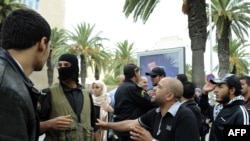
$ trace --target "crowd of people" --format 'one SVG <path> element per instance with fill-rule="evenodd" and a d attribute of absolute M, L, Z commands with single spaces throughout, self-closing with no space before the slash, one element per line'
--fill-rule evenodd
<path fill-rule="evenodd" d="M 140 74 L 140 68 L 136 64 L 130 63 L 124 66 L 123 73 L 118 78 L 118 83 L 116 88 L 108 92 L 106 84 L 101 80 L 97 80 L 92 83 L 90 92 L 85 89 L 79 82 L 79 64 L 77 56 L 68 53 L 61 55 L 57 62 L 57 66 L 59 83 L 47 88 L 42 89 L 41 92 L 34 87 L 29 75 L 34 71 L 41 71 L 50 53 L 50 38 L 51 30 L 47 21 L 39 14 L 35 11 L 28 9 L 18 9 L 11 13 L 5 20 L 2 27 L 2 46 L 0 49 L 0 105 L 0 141 L 37 141 L 40 135 L 45 134 L 44 141 L 128 141 L 132 140 L 141 141 L 205 141 L 207 133 L 209 136 L 209 141 L 225 141 L 224 125 L 249 125 L 250 99 L 250 76 L 237 77 L 233 74 L 225 74 L 218 78 L 207 81 L 203 88 L 197 88 L 193 82 L 189 81 L 185 74 L 178 74 L 173 77 L 167 76 L 165 69 L 157 66 L 142 76 Z M 213 92 L 216 96 L 216 104 L 212 105 L 209 102 L 208 93 Z M 148 81 L 152 81 L 152 87 L 148 87 Z"/>

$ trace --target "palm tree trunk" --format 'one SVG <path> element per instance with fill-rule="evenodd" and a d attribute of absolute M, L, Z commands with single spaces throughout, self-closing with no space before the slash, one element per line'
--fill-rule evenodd
<path fill-rule="evenodd" d="M 82 53 L 80 56 L 81 64 L 80 62 L 81 66 L 80 75 L 81 79 L 81 83 L 85 89 L 86 78 L 87 74 L 86 62 L 85 57 Z"/>
<path fill-rule="evenodd" d="M 99 70 L 96 64 L 95 66 L 95 80 L 99 80 L 100 75 L 99 74 Z"/>
<path fill-rule="evenodd" d="M 192 80 L 196 85 L 198 87 L 202 88 L 204 84 L 205 80 L 204 63 L 204 56 L 206 41 L 206 28 L 207 24 L 205 0 L 188 0 L 188 19 L 189 35 L 191 40 L 192 58 L 192 67 L 193 65 L 192 72 Z"/>
<path fill-rule="evenodd" d="M 2 47 L 2 24 L 0 22 L 0 47 Z"/>
<path fill-rule="evenodd" d="M 48 84 L 50 86 L 52 86 L 53 82 L 53 77 L 54 79 L 53 75 L 54 77 L 54 66 L 52 64 L 52 60 L 51 62 L 52 58 L 51 57 L 52 51 L 51 49 L 48 59 L 47 60 L 46 66 L 47 64 L 47 70 Z"/>
<path fill-rule="evenodd" d="M 222 37 L 218 39 L 218 51 L 219 67 L 219 76 L 220 76 L 229 72 L 229 58 L 230 54 L 229 49 L 229 34 L 230 26 L 231 22 L 227 19 L 224 21 L 223 30 L 221 36 Z"/>

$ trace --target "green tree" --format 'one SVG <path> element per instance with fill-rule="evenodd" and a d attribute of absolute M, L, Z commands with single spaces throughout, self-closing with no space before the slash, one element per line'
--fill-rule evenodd
<path fill-rule="evenodd" d="M 229 45 L 229 54 L 230 52 L 229 59 L 229 72 L 232 73 L 236 74 L 238 76 L 248 75 L 249 73 L 249 71 L 248 66 L 250 65 L 248 61 L 250 58 L 250 53 L 247 51 L 246 50 L 250 45 L 250 44 L 245 44 L 246 42 L 245 40 L 242 44 L 242 42 L 243 41 L 239 40 L 233 39 L 235 40 L 230 40 Z M 218 46 L 214 46 L 214 51 L 217 52 L 218 52 Z M 214 71 L 218 71 L 219 67 L 219 65 L 217 65 L 214 69 Z"/>
<path fill-rule="evenodd" d="M 188 21 L 189 35 L 191 40 L 192 58 L 192 66 L 193 64 L 192 74 L 195 74 L 196 77 L 192 77 L 192 81 L 199 87 L 202 87 L 205 81 L 204 80 L 205 76 L 204 69 L 204 56 L 206 40 L 206 26 L 207 22 L 206 13 L 206 9 L 205 0 L 184 0 L 183 7 L 183 11 L 188 14 Z M 143 21 L 145 24 L 148 19 L 150 15 L 153 11 L 155 7 L 160 1 L 161 0 L 126 0 L 123 9 L 123 11 L 127 17 L 132 13 L 134 13 L 133 17 L 135 22 L 137 21 L 138 17 L 140 17 Z"/>
<path fill-rule="evenodd" d="M 91 58 L 90 59 L 92 68 L 94 68 L 94 75 L 96 80 L 99 80 L 101 71 L 105 72 L 106 71 L 108 67 L 107 62 L 109 62 L 110 58 L 110 55 L 107 50 L 104 50 L 104 48 L 101 43 L 100 45 L 96 46 L 92 51 L 94 52 L 90 53 L 89 54 Z"/>
<path fill-rule="evenodd" d="M 114 73 L 114 77 L 116 77 L 121 74 L 123 74 L 123 69 L 126 64 L 131 63 L 136 63 L 135 53 L 133 47 L 134 43 L 129 43 L 128 40 L 124 40 L 123 42 L 119 42 L 116 44 L 117 48 L 115 49 L 115 53 L 114 58 L 112 58 L 111 68 Z"/>
<path fill-rule="evenodd" d="M 4 21 L 8 14 L 9 14 L 13 11 L 19 8 L 27 8 L 27 6 L 21 3 L 21 0 L 0 0 L 0 45 L 1 43 L 2 38 L 1 35 L 1 30 L 2 30 L 1 28 Z"/>
<path fill-rule="evenodd" d="M 113 85 L 113 86 L 117 85 L 118 81 L 117 78 L 110 74 L 106 74 L 104 77 L 103 82 L 107 85 Z"/>
<path fill-rule="evenodd" d="M 185 67 L 185 73 L 188 78 L 188 80 L 192 80 L 192 66 L 190 64 L 186 64 Z"/>
<path fill-rule="evenodd" d="M 54 28 L 51 30 L 50 47 L 50 53 L 46 63 L 47 67 L 48 84 L 50 87 L 53 83 L 54 70 L 55 62 L 57 62 L 52 60 L 57 60 L 54 58 L 58 58 L 61 54 L 57 55 L 56 56 L 54 52 L 53 51 L 57 48 L 63 48 L 68 47 L 67 43 L 66 43 L 68 39 L 66 34 L 66 30 L 62 29 Z"/>
<path fill-rule="evenodd" d="M 71 32 L 70 31 L 70 36 L 71 40 L 75 42 L 76 45 L 72 48 L 69 50 L 74 54 L 80 56 L 80 68 L 81 68 L 80 72 L 81 82 L 84 87 L 85 83 L 87 74 L 87 68 L 91 66 L 92 70 L 98 71 L 98 73 L 103 69 L 105 68 L 106 61 L 108 61 L 104 59 L 108 56 L 107 55 L 102 47 L 103 47 L 102 42 L 103 41 L 108 39 L 100 37 L 101 31 L 96 34 L 94 34 L 94 29 L 95 25 L 91 25 L 86 23 L 79 23 L 75 29 L 75 33 Z M 99 79 L 97 75 L 96 78 L 98 78 Z"/>
<path fill-rule="evenodd" d="M 212 16 L 212 29 L 216 31 L 216 39 L 218 43 L 218 48 L 219 70 L 219 75 L 227 73 L 230 71 L 229 66 L 230 68 L 229 62 L 230 50 L 229 45 L 230 41 L 228 40 L 233 37 L 231 36 L 234 34 L 242 41 L 244 41 L 244 36 L 248 35 L 248 29 L 250 26 L 250 3 L 243 0 L 211 0 Z"/>

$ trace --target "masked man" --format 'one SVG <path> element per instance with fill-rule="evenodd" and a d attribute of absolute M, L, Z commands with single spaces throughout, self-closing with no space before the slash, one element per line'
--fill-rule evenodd
<path fill-rule="evenodd" d="M 45 134 L 45 141 L 57 140 L 64 141 L 94 141 L 94 134 L 95 120 L 93 102 L 91 97 L 88 92 L 83 89 L 83 86 L 78 83 L 78 75 L 79 73 L 78 60 L 76 56 L 71 54 L 63 54 L 59 59 L 58 64 L 59 82 L 60 83 L 46 89 L 42 90 L 42 94 L 39 100 L 38 107 L 39 112 L 40 110 L 40 132 Z"/>

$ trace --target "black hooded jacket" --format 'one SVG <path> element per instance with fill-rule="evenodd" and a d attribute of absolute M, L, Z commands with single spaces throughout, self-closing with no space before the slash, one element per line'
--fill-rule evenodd
<path fill-rule="evenodd" d="M 223 137 L 224 125 L 249 125 L 250 120 L 249 118 L 249 114 L 244 106 L 243 107 L 244 97 L 242 96 L 237 96 L 231 100 L 226 105 L 218 104 L 211 106 L 208 102 L 208 95 L 202 95 L 201 100 L 199 105 L 201 108 L 201 110 L 208 110 L 209 116 L 212 122 L 212 124 L 210 132 L 209 141 L 221 141 L 225 140 L 225 139 L 224 135 Z"/>

